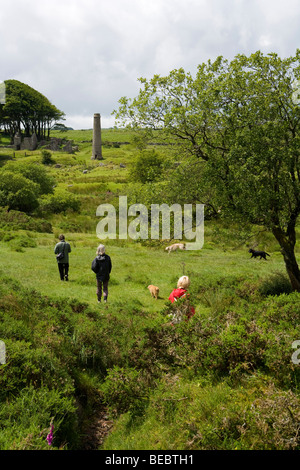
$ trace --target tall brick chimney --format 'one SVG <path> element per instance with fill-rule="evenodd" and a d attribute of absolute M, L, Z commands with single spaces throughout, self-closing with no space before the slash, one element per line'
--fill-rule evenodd
<path fill-rule="evenodd" d="M 92 157 L 92 159 L 96 159 L 103 160 L 102 153 L 101 130 L 101 117 L 99 113 L 94 113 L 93 136 Z"/>

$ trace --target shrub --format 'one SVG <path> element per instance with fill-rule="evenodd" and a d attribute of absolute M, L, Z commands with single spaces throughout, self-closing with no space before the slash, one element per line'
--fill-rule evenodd
<path fill-rule="evenodd" d="M 256 371 L 266 372 L 271 376 L 282 386 L 296 387 L 300 377 L 300 369 L 295 367 L 291 360 L 293 341 L 298 339 L 298 323 L 300 299 L 299 292 L 288 295 L 269 297 L 266 301 L 252 305 L 245 302 L 237 306 L 233 305 L 227 310 L 216 312 L 198 312 L 188 321 L 182 321 L 172 326 L 168 323 L 145 329 L 143 338 L 138 338 L 129 355 L 129 365 L 146 371 L 154 377 L 160 374 L 161 369 L 181 371 L 190 370 L 191 374 L 208 373 L 215 377 L 230 376 L 235 383 L 243 377 Z M 166 316 L 173 312 L 168 305 L 163 312 Z M 178 309 L 177 303 L 173 308 Z"/>
<path fill-rule="evenodd" d="M 31 237 L 29 237 L 25 235 L 19 236 L 21 235 L 13 236 L 13 237 L 10 241 L 9 239 L 9 244 L 12 250 L 21 252 L 24 251 L 23 248 L 33 248 L 37 247 L 37 244 L 35 239 Z M 5 238 L 4 236 L 4 240 L 5 242 Z"/>
<path fill-rule="evenodd" d="M 188 320 L 192 315 L 192 302 L 190 298 L 191 297 L 187 298 L 184 297 L 179 299 L 175 302 L 173 304 L 169 303 L 166 307 L 164 311 L 164 313 L 169 319 L 174 325 L 183 321 L 188 321 Z"/>
<path fill-rule="evenodd" d="M 53 422 L 54 428 L 54 437 L 52 448 L 54 448 L 63 442 L 75 440 L 74 432 L 77 428 L 74 399 L 70 397 L 66 397 L 58 390 L 48 390 L 46 386 L 39 389 L 30 386 L 20 391 L 20 395 L 4 403 L 0 409 L 0 422 L 1 426 L 0 441 L 0 450 L 48 450 L 49 446 L 46 439 L 49 429 L 50 422 Z"/>
<path fill-rule="evenodd" d="M 138 181 L 142 183 L 152 182 L 156 180 L 161 176 L 161 172 L 163 167 L 163 161 L 160 155 L 156 151 L 153 150 L 149 151 L 144 151 L 139 155 L 130 171 L 130 175 L 133 180 Z"/>
<path fill-rule="evenodd" d="M 38 198 L 40 191 L 39 185 L 19 174 L 2 169 L 0 172 L 0 206 L 6 207 L 10 210 L 12 209 L 26 212 L 30 212 L 37 208 L 39 204 L 38 202 Z"/>
<path fill-rule="evenodd" d="M 103 445 L 105 450 L 138 449 L 159 450 L 163 449 L 178 450 L 299 450 L 300 444 L 299 435 L 299 428 L 300 406 L 299 399 L 292 391 L 281 391 L 269 382 L 265 376 L 261 385 L 256 377 L 243 386 L 232 388 L 224 381 L 217 384 L 206 383 L 202 378 L 196 378 L 192 381 L 185 382 L 180 375 L 172 376 L 166 375 L 165 380 L 160 382 L 155 390 L 151 393 L 149 405 L 145 411 L 142 422 L 139 420 L 138 426 L 132 424 L 132 420 L 129 414 L 123 416 L 115 422 L 114 428 Z"/>
<path fill-rule="evenodd" d="M 79 233 L 90 232 L 93 230 L 94 226 L 94 220 L 90 221 L 87 217 L 78 216 L 78 220 L 74 221 L 67 220 L 62 222 L 57 222 L 57 226 L 63 234 L 65 232 Z"/>
<path fill-rule="evenodd" d="M 289 450 L 299 449 L 300 444 L 299 433 L 300 406 L 299 399 L 291 390 L 285 391 L 277 391 L 274 386 L 270 386 L 265 392 L 263 396 L 254 401 L 247 425 L 248 430 L 243 438 L 247 444 L 247 439 L 250 440 L 250 448 L 270 449 Z"/>
<path fill-rule="evenodd" d="M 41 152 L 42 160 L 42 162 L 44 165 L 48 165 L 54 163 L 53 158 L 52 160 L 52 155 L 50 151 L 43 149 Z"/>
<path fill-rule="evenodd" d="M 80 199 L 74 195 L 69 192 L 62 189 L 57 189 L 54 194 L 43 196 L 40 200 L 40 207 L 41 211 L 50 212 L 57 214 L 58 213 L 65 212 L 68 210 L 79 211 L 80 207 Z"/>
<path fill-rule="evenodd" d="M 10 171 L 19 174 L 33 182 L 39 185 L 39 195 L 53 193 L 53 189 L 55 182 L 54 178 L 49 175 L 44 167 L 40 165 L 34 164 L 22 163 L 18 162 L 18 163 L 12 162 L 14 163 L 8 163 L 5 167 L 5 171 Z"/>
<path fill-rule="evenodd" d="M 288 278 L 285 274 L 278 272 L 267 278 L 262 282 L 258 289 L 260 294 L 264 296 L 275 295 L 277 296 L 284 293 L 288 294 L 292 292 L 292 287 L 290 282 Z"/>
<path fill-rule="evenodd" d="M 141 410 L 143 410 L 148 400 L 148 388 L 142 376 L 142 373 L 132 368 L 116 367 L 116 365 L 113 369 L 109 370 L 104 382 L 101 386 L 101 390 L 105 401 L 108 405 L 111 411 L 119 414 L 130 411 L 134 414 L 139 414 Z"/>
<path fill-rule="evenodd" d="M 10 210 L 9 212 L 3 208 L 0 207 L 0 219 L 1 229 L 6 232 L 9 230 L 25 230 L 34 231 L 42 233 L 52 233 L 52 227 L 51 223 L 43 219 L 34 218 L 25 213 L 20 211 Z"/>

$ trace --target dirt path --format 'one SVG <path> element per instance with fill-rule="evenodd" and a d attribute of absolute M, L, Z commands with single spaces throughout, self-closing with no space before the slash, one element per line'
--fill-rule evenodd
<path fill-rule="evenodd" d="M 106 408 L 102 408 L 95 411 L 93 416 L 90 418 L 89 422 L 85 428 L 82 437 L 82 450 L 99 450 L 104 440 L 110 431 L 114 422 L 109 419 Z"/>

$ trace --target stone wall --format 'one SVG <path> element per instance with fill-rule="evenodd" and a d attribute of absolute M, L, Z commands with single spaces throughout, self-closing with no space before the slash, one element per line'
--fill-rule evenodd
<path fill-rule="evenodd" d="M 24 137 L 23 140 L 21 138 L 20 150 L 36 150 L 37 146 L 38 146 L 38 142 L 36 134 L 35 133 L 30 137 Z"/>
<path fill-rule="evenodd" d="M 35 133 L 30 137 L 26 137 L 22 138 L 22 137 L 19 133 L 14 136 L 14 146 L 13 146 L 15 150 L 26 150 L 33 151 L 37 149 L 42 147 L 49 150 L 56 151 L 63 151 L 67 153 L 73 153 L 78 150 L 78 147 L 73 145 L 73 140 L 68 140 L 56 138 L 52 138 L 49 140 L 45 140 L 38 142 L 37 137 Z"/>

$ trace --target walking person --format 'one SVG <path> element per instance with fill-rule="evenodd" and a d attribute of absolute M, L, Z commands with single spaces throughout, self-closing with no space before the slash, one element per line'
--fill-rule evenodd
<path fill-rule="evenodd" d="M 69 254 L 71 251 L 71 247 L 69 243 L 65 241 L 65 236 L 63 234 L 59 235 L 59 241 L 56 245 L 54 251 L 58 263 L 58 267 L 61 281 L 68 281 L 69 267 Z"/>
<path fill-rule="evenodd" d="M 93 260 L 91 268 L 96 274 L 97 286 L 97 298 L 99 303 L 101 302 L 102 292 L 103 289 L 103 299 L 105 303 L 107 302 L 108 292 L 108 284 L 110 277 L 110 273 L 112 268 L 111 257 L 105 253 L 105 245 L 100 244 L 97 249 L 96 254 L 96 258 Z"/>

